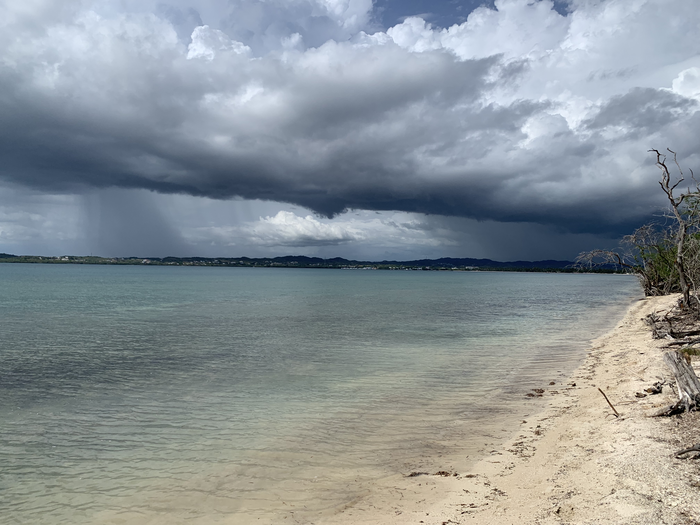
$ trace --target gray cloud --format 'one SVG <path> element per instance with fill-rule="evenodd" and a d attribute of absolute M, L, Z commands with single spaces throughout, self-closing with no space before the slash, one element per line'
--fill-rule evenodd
<path fill-rule="evenodd" d="M 88 242 L 94 252 L 104 256 L 121 256 L 125 254 L 142 257 L 165 257 L 173 254 L 190 255 L 189 248 L 178 232 L 166 218 L 157 203 L 147 191 L 133 192 L 115 188 L 96 192 L 86 196 L 83 211 L 88 233 Z"/>
<path fill-rule="evenodd" d="M 191 36 L 195 28 L 204 24 L 198 11 L 191 7 L 183 8 L 164 3 L 157 4 L 155 12 L 161 17 L 166 19 L 171 23 L 177 34 L 180 41 L 188 45 L 191 43 Z"/>
<path fill-rule="evenodd" d="M 38 255 L 47 254 L 86 253 L 86 246 L 81 240 L 82 218 L 79 212 L 81 197 L 70 195 L 54 195 L 28 190 L 24 187 L 1 184 L 0 189 L 0 252 L 34 254 Z"/>
<path fill-rule="evenodd" d="M 87 2 L 66 3 L 62 8 L 40 0 L 31 15 L 8 4 L 0 7 L 0 147 L 2 180 L 50 193 L 90 193 L 96 188 L 128 188 L 217 199 L 239 198 L 291 203 L 330 218 L 348 209 L 410 212 L 493 221 L 531 223 L 571 232 L 619 234 L 648 218 L 662 203 L 654 184 L 657 174 L 645 151 L 650 147 L 675 146 L 689 162 L 699 156 L 696 75 L 700 44 L 683 36 L 699 17 L 691 0 L 677 3 L 675 26 L 657 23 L 661 0 L 641 1 L 623 18 L 619 0 L 603 3 L 573 2 L 570 15 L 560 16 L 548 1 L 498 0 L 495 10 L 479 7 L 463 25 L 437 30 L 413 17 L 385 33 L 375 32 L 371 2 L 346 0 L 271 2 L 237 0 L 215 10 L 210 2 L 126 3 L 127 11 Z M 167 245 L 182 248 L 180 239 L 156 216 L 143 215 L 148 206 L 143 200 L 134 216 L 157 227 L 150 237 L 168 239 Z M 319 234 L 274 242 L 338 244 L 356 238 L 333 235 L 325 239 Z M 100 205 L 116 219 L 119 207 L 106 197 Z M 640 66 L 650 48 L 656 49 L 647 69 Z"/>
<path fill-rule="evenodd" d="M 605 103 L 596 116 L 588 120 L 585 124 L 591 129 L 603 129 L 609 127 L 625 127 L 632 133 L 642 136 L 647 136 L 650 132 L 663 129 L 675 120 L 684 121 L 692 110 L 698 107 L 697 100 L 687 98 L 667 90 L 648 88 L 635 88 L 623 95 L 615 96 Z"/>

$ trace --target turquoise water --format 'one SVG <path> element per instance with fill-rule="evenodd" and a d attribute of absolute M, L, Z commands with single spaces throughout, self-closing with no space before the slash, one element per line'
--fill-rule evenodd
<path fill-rule="evenodd" d="M 590 340 L 612 327 L 633 299 L 642 296 L 636 280 L 629 276 L 458 272 L 426 272 L 0 264 L 0 522 L 9 524 L 166 523 L 243 523 L 280 517 L 290 505 L 304 506 L 308 521 L 358 496 L 377 478 L 410 469 L 438 454 L 461 453 L 487 434 L 490 417 L 508 417 L 510 407 L 486 403 L 493 392 L 522 399 L 526 390 L 566 376 L 580 361 Z"/>

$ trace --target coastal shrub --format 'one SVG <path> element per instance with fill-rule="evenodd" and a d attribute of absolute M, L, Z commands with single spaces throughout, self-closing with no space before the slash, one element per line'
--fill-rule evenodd
<path fill-rule="evenodd" d="M 688 358 L 689 362 L 691 357 L 698 356 L 700 355 L 700 348 L 688 347 L 684 347 L 680 349 L 680 353 L 684 355 Z"/>
<path fill-rule="evenodd" d="M 675 234 L 674 229 L 657 223 L 650 223 L 643 226 L 623 238 L 618 251 L 598 250 L 583 253 L 578 256 L 577 261 L 580 267 L 589 267 L 622 268 L 638 276 L 646 296 L 666 295 L 670 293 L 680 292 L 680 284 L 675 263 L 677 250 L 674 240 Z M 700 272 L 698 272 L 698 283 L 700 286 Z M 699 258 L 700 263 L 700 250 L 697 250 Z"/>

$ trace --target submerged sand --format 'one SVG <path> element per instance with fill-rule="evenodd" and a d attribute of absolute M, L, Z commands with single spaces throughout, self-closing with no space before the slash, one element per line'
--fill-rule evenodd
<path fill-rule="evenodd" d="M 519 430 L 505 442 L 496 443 L 476 462 L 468 458 L 444 458 L 444 464 L 435 464 L 426 472 L 415 471 L 381 480 L 359 499 L 316 522 L 326 524 L 512 524 L 608 523 L 613 524 L 700 524 L 700 465 L 691 459 L 675 459 L 674 452 L 700 441 L 700 420 L 694 413 L 680 418 L 648 418 L 647 413 L 676 399 L 673 389 L 666 385 L 662 394 L 640 398 L 634 395 L 662 378 L 670 382 L 672 375 L 661 363 L 666 341 L 653 340 L 643 318 L 653 311 L 664 312 L 676 302 L 676 297 L 644 298 L 633 304 L 625 316 L 611 332 L 595 340 L 583 365 L 566 381 L 544 387 L 542 411 L 521 421 Z M 602 388 L 621 416 L 616 418 L 597 388 Z"/>

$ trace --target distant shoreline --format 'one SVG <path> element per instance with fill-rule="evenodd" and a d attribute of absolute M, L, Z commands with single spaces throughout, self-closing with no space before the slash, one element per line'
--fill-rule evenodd
<path fill-rule="evenodd" d="M 269 258 L 255 258 L 243 257 L 229 258 L 185 257 L 146 258 L 138 257 L 110 258 L 94 256 L 40 256 L 16 255 L 0 253 L 0 263 L 55 264 L 166 266 L 230 267 L 265 268 L 310 268 L 356 270 L 468 271 L 546 272 L 551 273 L 628 273 L 612 267 L 592 268 L 577 267 L 576 263 L 569 261 L 546 260 L 540 261 L 519 261 L 503 262 L 486 259 L 456 258 L 425 259 L 409 261 L 360 261 L 337 258 L 326 259 L 302 256 L 289 256 Z"/>

